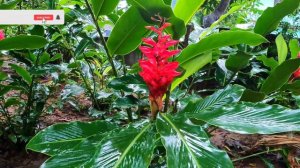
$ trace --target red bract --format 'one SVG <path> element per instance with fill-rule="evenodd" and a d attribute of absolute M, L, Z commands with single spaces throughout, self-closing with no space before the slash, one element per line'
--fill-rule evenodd
<path fill-rule="evenodd" d="M 179 53 L 181 50 L 169 50 L 169 47 L 176 45 L 180 41 L 172 40 L 171 36 L 163 33 L 164 29 L 171 25 L 170 23 L 164 23 L 161 27 L 157 28 L 153 26 L 147 26 L 146 28 L 158 34 L 157 40 L 150 38 L 144 38 L 143 41 L 146 45 L 139 47 L 144 56 L 143 59 L 139 60 L 139 63 L 142 69 L 140 75 L 144 80 L 148 87 L 150 92 L 149 98 L 151 105 L 152 117 L 156 116 L 157 112 L 162 110 L 163 104 L 162 98 L 175 77 L 181 74 L 175 70 L 179 67 L 179 62 L 169 62 L 169 58 Z"/>
<path fill-rule="evenodd" d="M 293 74 L 293 79 L 299 78 L 300 76 L 300 68 L 296 70 Z M 298 54 L 298 59 L 300 59 L 300 51 Z"/>
<path fill-rule="evenodd" d="M 1 40 L 5 39 L 5 35 L 4 31 L 0 29 L 0 40 Z"/>

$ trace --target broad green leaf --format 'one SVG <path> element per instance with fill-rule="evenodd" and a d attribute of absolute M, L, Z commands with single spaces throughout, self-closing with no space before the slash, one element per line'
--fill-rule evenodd
<path fill-rule="evenodd" d="M 168 5 L 171 5 L 172 4 L 172 0 L 164 0 L 164 3 Z"/>
<path fill-rule="evenodd" d="M 226 62 L 226 68 L 232 71 L 236 72 L 246 67 L 247 67 L 248 64 L 250 59 L 252 58 L 252 55 L 247 54 L 243 52 L 239 52 L 235 55 L 233 55 L 229 56 L 229 57 Z"/>
<path fill-rule="evenodd" d="M 300 3 L 300 0 L 283 0 L 283 2 L 279 3 L 274 7 L 270 7 L 266 9 L 263 13 L 258 19 L 255 26 L 254 31 L 256 33 L 260 34 L 264 36 L 273 31 L 276 29 L 282 19 L 286 16 L 294 12 L 298 7 Z"/>
<path fill-rule="evenodd" d="M 184 21 L 185 24 L 188 24 L 191 19 L 200 8 L 203 4 L 206 1 L 204 0 L 177 0 L 176 4 L 174 8 L 174 12 L 175 16 Z"/>
<path fill-rule="evenodd" d="M 0 10 L 6 10 L 15 8 L 15 6 L 19 3 L 23 1 L 21 0 L 13 0 L 15 1 L 11 1 L 4 3 L 0 4 Z"/>
<path fill-rule="evenodd" d="M 20 66 L 14 64 L 10 64 L 11 68 L 15 70 L 17 74 L 21 76 L 25 82 L 27 82 L 29 85 L 32 81 L 32 79 L 30 74 L 27 70 Z"/>
<path fill-rule="evenodd" d="M 156 16 L 159 14 L 160 16 L 168 19 L 167 22 L 172 23 L 171 27 L 167 28 L 166 31 L 168 34 L 172 34 L 174 39 L 178 39 L 184 35 L 186 31 L 186 27 L 183 21 L 175 16 L 171 7 L 163 2 L 163 0 L 150 0 L 152 1 L 146 0 L 127 0 L 130 4 L 138 8 L 145 21 L 146 21 L 151 24 L 157 24 L 157 22 L 155 22 L 150 18 Z"/>
<path fill-rule="evenodd" d="M 220 17 L 217 21 L 216 21 L 206 30 L 201 33 L 200 38 L 201 39 L 203 38 L 209 33 L 221 22 L 230 15 L 237 11 L 237 10 L 241 9 L 242 6 L 240 4 L 239 6 L 235 6 L 230 9 L 227 13 L 221 16 Z"/>
<path fill-rule="evenodd" d="M 79 43 L 75 50 L 75 54 L 77 57 L 81 55 L 83 52 L 84 54 L 84 51 L 89 44 L 91 43 L 90 39 L 84 38 L 79 42 Z"/>
<path fill-rule="evenodd" d="M 291 53 L 291 57 L 292 59 L 297 58 L 298 54 L 300 51 L 300 49 L 299 44 L 297 39 L 293 39 L 291 40 L 290 40 L 289 44 L 289 48 Z"/>
<path fill-rule="evenodd" d="M 100 134 L 93 135 L 83 140 L 72 148 L 72 145 L 70 148 L 58 153 L 47 160 L 41 165 L 41 167 L 46 168 L 63 168 L 70 167 L 74 168 L 82 166 L 90 160 L 94 155 L 98 147 L 98 145 L 101 141 L 107 134 L 105 132 L 104 134 L 98 133 Z"/>
<path fill-rule="evenodd" d="M 132 167 L 147 168 L 150 164 L 150 163 L 155 145 L 155 136 L 152 124 L 147 123 L 143 124 L 138 128 L 131 126 L 127 128 L 115 130 L 104 134 L 98 134 L 90 137 L 83 141 L 75 147 L 71 149 L 54 156 L 46 161 L 42 166 L 46 168 L 54 168 L 77 167 L 106 167 L 123 168 Z"/>
<path fill-rule="evenodd" d="M 240 44 L 247 44 L 253 46 L 255 46 L 265 42 L 268 42 L 265 38 L 260 35 L 247 31 L 243 31 L 237 30 L 239 31 L 225 31 L 215 34 L 209 36 L 199 41 L 198 43 L 190 45 L 182 51 L 180 55 L 178 56 L 176 60 L 181 63 L 181 64 L 202 54 L 205 52 L 215 49 L 227 46 L 235 45 Z"/>
<path fill-rule="evenodd" d="M 258 45 L 262 43 L 268 41 L 263 37 L 255 33 L 244 31 L 225 31 L 220 33 L 212 35 L 208 37 L 203 39 L 199 42 L 195 44 L 190 45 L 182 51 L 180 55 L 176 59 L 180 64 L 181 67 L 186 68 L 186 74 L 182 77 L 175 80 L 172 86 L 172 90 L 188 77 L 194 73 L 202 67 L 207 64 L 212 60 L 211 54 L 203 54 L 205 53 L 214 49 L 215 49 L 227 46 L 239 44 Z M 198 63 L 197 66 L 195 66 L 195 62 Z"/>
<path fill-rule="evenodd" d="M 38 49 L 43 47 L 47 44 L 47 40 L 44 38 L 40 36 L 34 36 L 22 35 L 18 35 L 20 36 L 11 37 L 0 41 L 0 50 L 12 50 L 29 49 Z"/>
<path fill-rule="evenodd" d="M 112 31 L 107 43 L 108 48 L 111 55 L 115 55 L 116 54 L 121 55 L 125 55 L 136 49 L 141 43 L 142 38 L 146 36 L 147 35 L 149 31 L 144 27 L 148 25 L 143 19 L 139 12 L 135 7 L 131 7 L 122 15 L 116 24 Z"/>
<path fill-rule="evenodd" d="M 40 56 L 39 61 L 39 65 L 42 65 L 48 63 L 50 60 L 50 54 L 46 53 L 44 53 Z"/>
<path fill-rule="evenodd" d="M 254 102 L 258 102 L 262 101 L 265 97 L 266 95 L 264 93 L 255 91 L 248 89 L 246 89 L 243 94 L 240 100 L 241 101 Z"/>
<path fill-rule="evenodd" d="M 294 94 L 299 95 L 300 93 L 300 80 L 297 80 L 292 83 L 285 84 L 280 90 L 289 90 L 293 92 Z"/>
<path fill-rule="evenodd" d="M 300 123 L 299 119 L 300 115 L 300 109 L 295 110 L 289 109 L 285 107 L 278 105 L 270 105 L 259 103 L 254 103 L 244 102 L 242 103 L 232 103 L 213 110 L 205 110 L 197 113 L 187 114 L 188 117 L 196 118 L 196 119 L 204 121 L 210 124 L 224 129 L 230 131 L 237 133 L 244 134 L 272 134 L 284 132 L 296 131 L 300 131 Z"/>
<path fill-rule="evenodd" d="M 182 167 L 183 168 L 209 168 L 216 167 L 229 168 L 233 168 L 233 164 L 225 151 L 220 150 L 215 147 L 210 143 L 209 138 L 206 133 L 201 126 L 193 124 L 190 120 L 182 117 L 178 118 L 174 118 L 170 115 L 166 114 L 160 114 L 157 119 L 156 123 L 158 131 L 161 135 L 163 144 L 166 147 L 167 163 L 168 168 Z"/>
<path fill-rule="evenodd" d="M 59 53 L 57 54 L 50 59 L 50 62 L 57 61 L 55 60 L 62 59 L 62 54 Z"/>
<path fill-rule="evenodd" d="M 282 34 L 278 35 L 275 41 L 276 41 L 276 43 L 278 54 L 278 62 L 279 64 L 283 63 L 286 59 L 288 52 L 288 48 L 286 43 L 282 35 L 280 35 Z"/>
<path fill-rule="evenodd" d="M 273 57 L 268 57 L 265 55 L 261 55 L 263 56 L 257 56 L 256 59 L 263 62 L 264 65 L 270 68 L 271 68 L 271 70 L 275 69 L 279 64 L 278 63 Z"/>
<path fill-rule="evenodd" d="M 30 30 L 29 31 L 31 35 L 44 36 L 45 32 L 45 30 L 43 26 L 39 25 L 36 25 Z"/>
<path fill-rule="evenodd" d="M 199 56 L 193 58 L 186 61 L 182 63 L 180 63 L 180 67 L 184 69 L 185 69 L 185 71 L 183 75 L 175 79 L 172 84 L 171 89 L 172 90 L 173 90 L 181 83 L 186 79 L 199 70 L 206 65 L 212 61 L 212 53 L 210 52 L 208 53 L 199 55 Z"/>
<path fill-rule="evenodd" d="M 191 113 L 195 113 L 199 112 L 203 110 L 210 110 L 221 107 L 224 105 L 234 103 L 239 101 L 245 89 L 244 87 L 237 85 L 230 85 L 225 88 L 221 90 L 219 90 L 210 96 L 206 97 L 205 99 L 201 99 L 197 101 L 188 103 L 188 104 L 181 112 L 185 113 L 187 112 Z"/>
<path fill-rule="evenodd" d="M 98 134 L 104 133 L 116 128 L 115 125 L 108 123 L 104 121 L 84 122 L 80 122 L 76 121 L 76 122 L 65 123 L 52 125 L 41 131 L 30 140 L 26 147 L 26 148 L 34 151 L 43 153 L 51 156 L 59 154 L 64 151 L 73 148 L 85 139 L 93 135 Z"/>
<path fill-rule="evenodd" d="M 284 62 L 273 70 L 269 77 L 266 79 L 261 88 L 260 91 L 266 94 L 268 94 L 281 88 L 289 79 L 293 72 L 294 72 L 299 68 L 300 64 L 300 59 L 292 59 Z"/>
<path fill-rule="evenodd" d="M 7 108 L 14 105 L 20 105 L 20 103 L 19 99 L 15 98 L 11 97 L 13 98 L 8 98 L 5 103 L 4 106 L 6 108 Z"/>
<path fill-rule="evenodd" d="M 92 0 L 92 4 L 94 15 L 95 15 L 97 19 L 99 15 L 107 15 L 109 14 L 115 9 L 119 2 L 119 0 Z"/>
<path fill-rule="evenodd" d="M 4 72 L 1 72 L 0 70 L 0 81 L 2 81 L 6 79 L 7 79 L 8 75 Z"/>
<path fill-rule="evenodd" d="M 114 90 L 119 90 L 127 92 L 132 92 L 137 93 L 139 92 L 146 93 L 148 89 L 142 78 L 138 75 L 127 75 L 121 77 L 115 78 L 111 81 L 108 83 L 108 87 L 111 88 L 116 89 Z"/>

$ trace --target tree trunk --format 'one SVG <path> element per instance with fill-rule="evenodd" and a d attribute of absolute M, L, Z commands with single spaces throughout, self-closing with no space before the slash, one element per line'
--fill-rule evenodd
<path fill-rule="evenodd" d="M 229 5 L 231 1 L 232 0 L 221 0 L 220 4 L 218 6 L 213 13 L 210 14 L 206 16 L 204 16 L 203 21 L 203 27 L 206 28 L 210 26 L 213 22 L 217 21 L 220 17 L 222 15 L 226 12 L 226 10 Z"/>

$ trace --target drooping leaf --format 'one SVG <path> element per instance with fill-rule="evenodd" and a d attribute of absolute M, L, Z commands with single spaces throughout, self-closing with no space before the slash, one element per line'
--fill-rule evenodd
<path fill-rule="evenodd" d="M 291 57 L 292 59 L 297 58 L 298 54 L 300 51 L 300 49 L 299 44 L 297 39 L 293 39 L 291 40 L 290 40 L 289 44 L 289 48 L 291 53 Z"/>
<path fill-rule="evenodd" d="M 212 61 L 212 54 L 211 52 L 207 52 L 209 53 L 202 54 L 197 57 L 195 57 L 186 61 L 182 63 L 180 63 L 180 67 L 185 69 L 185 71 L 183 75 L 175 79 L 172 84 L 171 89 L 172 90 L 173 90 L 181 83 L 186 79 L 199 70 L 206 65 Z"/>
<path fill-rule="evenodd" d="M 115 125 L 108 123 L 104 121 L 86 122 L 80 122 L 76 121 L 76 122 L 65 123 L 52 125 L 41 131 L 30 140 L 26 147 L 28 149 L 38 152 L 53 156 L 65 151 L 66 150 L 71 149 L 77 145 L 85 139 L 93 135 L 98 134 L 104 133 L 116 128 Z"/>
<path fill-rule="evenodd" d="M 279 3 L 274 7 L 270 7 L 266 9 L 263 13 L 258 19 L 255 26 L 254 31 L 256 33 L 260 34 L 264 36 L 273 31 L 276 29 L 282 19 L 286 16 L 294 12 L 298 7 L 300 3 L 300 0 L 283 0 L 283 2 Z"/>
<path fill-rule="evenodd" d="M 248 89 L 246 89 L 243 94 L 240 100 L 240 101 L 253 102 L 258 102 L 262 101 L 265 97 L 266 96 L 265 94 L 261 92 L 255 91 Z"/>
<path fill-rule="evenodd" d="M 157 22 L 155 22 L 150 18 L 157 16 L 159 13 L 159 16 L 163 17 L 168 19 L 167 22 L 171 23 L 171 27 L 167 28 L 166 30 L 168 34 L 172 34 L 174 39 L 178 39 L 184 35 L 186 31 L 186 28 L 184 22 L 180 19 L 175 16 L 171 7 L 163 2 L 163 0 L 150 0 L 152 1 L 146 0 L 127 0 L 130 4 L 138 8 L 145 21 L 146 21 L 151 24 L 157 24 Z"/>
<path fill-rule="evenodd" d="M 182 63 L 200 55 L 205 52 L 215 49 L 227 46 L 241 44 L 246 44 L 254 46 L 258 45 L 265 42 L 268 42 L 265 38 L 260 35 L 251 32 L 245 31 L 226 31 L 211 35 L 199 41 L 198 43 L 190 45 L 182 51 L 180 55 L 175 59 L 181 63 Z M 242 37 L 244 38 L 239 38 Z"/>
<path fill-rule="evenodd" d="M 232 71 L 236 72 L 246 67 L 247 67 L 247 66 L 249 62 L 250 58 L 252 58 L 252 55 L 247 54 L 243 52 L 239 52 L 235 55 L 233 55 L 229 56 L 229 57 L 226 62 L 226 68 Z"/>
<path fill-rule="evenodd" d="M 276 43 L 278 54 L 278 62 L 279 64 L 283 63 L 286 59 L 288 52 L 287 44 L 286 43 L 282 35 L 280 35 L 282 34 L 278 35 L 276 39 Z"/>
<path fill-rule="evenodd" d="M 268 94 L 281 88 L 289 79 L 293 72 L 294 72 L 299 68 L 300 64 L 300 59 L 292 59 L 284 62 L 273 70 L 269 77 L 266 79 L 261 88 L 260 91 L 266 94 Z"/>
<path fill-rule="evenodd" d="M 119 2 L 119 0 L 92 0 L 92 4 L 94 15 L 95 15 L 97 19 L 99 17 L 97 16 L 103 15 L 107 15 L 109 14 L 115 9 Z"/>
<path fill-rule="evenodd" d="M 16 5 L 22 1 L 23 0 L 12 0 L 14 1 L 10 1 L 5 3 L 0 4 L 0 10 L 6 10 L 15 8 Z"/>
<path fill-rule="evenodd" d="M 75 50 L 75 54 L 77 57 L 81 55 L 85 50 L 88 45 L 92 43 L 91 42 L 89 39 L 85 38 L 81 40 Z"/>
<path fill-rule="evenodd" d="M 174 118 L 167 114 L 160 114 L 157 119 L 156 125 L 159 132 L 162 138 L 163 145 L 165 146 L 167 155 L 167 166 L 170 168 L 178 167 L 193 168 L 209 168 L 216 167 L 229 168 L 233 168 L 232 162 L 225 151 L 222 151 L 214 147 L 210 142 L 208 137 L 202 127 L 194 124 L 188 119 L 182 118 L 184 117 Z"/>
<path fill-rule="evenodd" d="M 122 15 L 118 21 L 113 29 L 107 42 L 107 44 L 110 54 L 113 55 L 117 54 L 120 55 L 124 55 L 129 53 L 137 48 L 140 43 L 141 45 L 142 39 L 142 38 L 146 36 L 149 31 L 144 27 L 148 25 L 135 7 L 131 7 Z"/>
<path fill-rule="evenodd" d="M 299 119 L 300 115 L 300 109 L 294 110 L 288 109 L 282 106 L 278 105 L 270 105 L 259 103 L 255 103 L 243 102 L 241 103 L 232 103 L 213 110 L 206 110 L 198 111 L 197 113 L 187 114 L 188 117 L 196 118 L 196 119 L 204 121 L 210 124 L 224 129 L 230 131 L 243 134 L 272 134 L 284 132 L 296 131 L 300 131 L 300 123 Z"/>
<path fill-rule="evenodd" d="M 176 4 L 174 8 L 174 12 L 175 16 L 184 21 L 185 24 L 188 24 L 191 19 L 200 8 L 205 1 L 206 0 L 194 0 L 190 1 L 184 0 L 177 0 Z"/>
<path fill-rule="evenodd" d="M 10 64 L 11 68 L 15 70 L 17 74 L 21 76 L 25 82 L 27 82 L 29 84 L 31 83 L 32 79 L 30 74 L 27 70 L 20 66 L 14 64 Z"/>
<path fill-rule="evenodd" d="M 18 35 L 20 36 L 11 37 L 0 41 L 0 50 L 12 50 L 29 49 L 38 49 L 43 47 L 47 44 L 47 40 L 44 38 L 40 36 L 34 36 L 22 35 Z"/>
<path fill-rule="evenodd" d="M 278 63 L 273 57 L 268 57 L 265 55 L 260 55 L 262 56 L 257 56 L 256 59 L 263 62 L 264 65 L 270 68 L 271 68 L 271 70 L 275 69 L 279 64 Z"/>
<path fill-rule="evenodd" d="M 230 86 L 232 85 L 230 85 L 225 88 L 226 89 L 219 90 L 212 95 L 205 98 L 206 99 L 201 99 L 195 102 L 190 102 L 181 112 L 185 113 L 186 112 L 192 113 L 196 113 L 207 109 L 208 111 L 213 109 L 221 107 L 224 105 L 234 103 L 239 101 L 245 89 L 244 87 L 237 85 Z"/>
<path fill-rule="evenodd" d="M 192 68 L 190 69 L 184 69 L 187 71 L 185 75 L 175 80 L 172 86 L 172 90 L 188 77 L 197 71 L 202 67 L 210 62 L 212 58 L 210 54 L 203 54 L 205 53 L 214 49 L 215 49 L 227 46 L 239 44 L 258 45 L 262 43 L 268 41 L 263 37 L 255 33 L 244 31 L 225 31 L 220 33 L 212 35 L 208 37 L 203 39 L 199 42 L 195 44 L 190 45 L 182 51 L 180 55 L 176 59 L 180 64 L 181 67 L 186 68 Z M 195 66 L 195 62 L 196 63 L 200 63 Z"/>

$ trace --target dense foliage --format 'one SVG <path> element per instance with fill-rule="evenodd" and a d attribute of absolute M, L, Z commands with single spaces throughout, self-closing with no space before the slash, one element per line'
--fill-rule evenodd
<path fill-rule="evenodd" d="M 60 26 L 0 26 L 0 51 L 2 56 L 0 78 L 0 135 L 2 139 L 9 140 L 15 144 L 30 150 L 48 155 L 49 159 L 45 161 L 41 167 L 135 167 L 139 168 L 146 167 L 208 167 L 233 167 L 233 162 L 227 152 L 216 147 L 210 141 L 210 133 L 218 128 L 241 134 L 274 134 L 300 131 L 300 111 L 298 106 L 300 89 L 299 37 L 291 20 L 298 17 L 300 0 L 286 0 L 264 10 L 259 10 L 260 1 L 253 0 L 249 1 L 235 0 L 228 2 L 229 7 L 210 26 L 204 25 L 210 17 L 206 17 L 217 9 L 221 10 L 218 0 L 207 1 L 203 0 L 188 1 L 184 0 L 64 0 L 34 1 L 11 0 L 0 3 L 0 9 L 61 9 L 65 11 L 65 24 Z M 55 124 L 42 130 L 38 129 L 41 116 L 51 115 L 53 109 L 61 108 L 65 102 L 81 112 L 77 97 L 83 94 L 88 97 L 92 104 L 87 111 L 91 118 L 90 122 L 77 121 Z M 50 102 L 50 98 L 55 98 L 54 102 Z"/>

